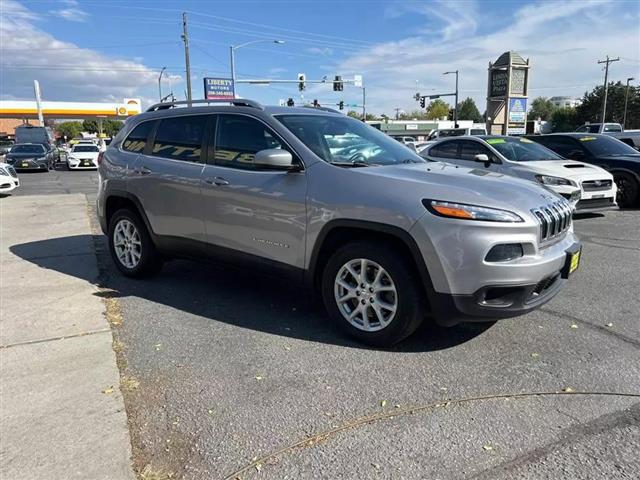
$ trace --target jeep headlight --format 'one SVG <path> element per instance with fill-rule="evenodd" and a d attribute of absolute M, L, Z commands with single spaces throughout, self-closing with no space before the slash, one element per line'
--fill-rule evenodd
<path fill-rule="evenodd" d="M 474 205 L 424 199 L 422 203 L 430 212 L 438 216 L 450 218 L 485 221 L 512 223 L 525 221 L 518 215 L 510 211 Z"/>
<path fill-rule="evenodd" d="M 573 181 L 560 177 L 551 176 L 545 175 L 536 175 L 535 177 L 537 181 L 545 185 L 551 186 L 570 185 L 575 185 Z"/>

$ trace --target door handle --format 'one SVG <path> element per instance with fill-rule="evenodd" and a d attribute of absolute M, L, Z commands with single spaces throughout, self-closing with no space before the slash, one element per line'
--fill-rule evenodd
<path fill-rule="evenodd" d="M 209 177 L 205 179 L 205 182 L 210 185 L 222 186 L 226 186 L 230 184 L 231 183 L 227 180 L 221 177 Z"/>
<path fill-rule="evenodd" d="M 152 170 L 144 166 L 142 166 L 134 169 L 134 171 L 136 174 L 143 175 L 148 175 L 148 174 L 152 173 Z"/>

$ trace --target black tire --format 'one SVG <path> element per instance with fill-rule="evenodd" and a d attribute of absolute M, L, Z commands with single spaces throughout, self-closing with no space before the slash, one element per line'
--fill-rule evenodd
<path fill-rule="evenodd" d="M 349 335 L 366 344 L 377 346 L 391 346 L 403 340 L 413 333 L 420 325 L 424 319 L 426 308 L 425 298 L 417 273 L 408 260 L 388 245 L 366 242 L 362 241 L 346 244 L 337 250 L 329 259 L 323 272 L 321 288 L 324 305 L 331 319 L 344 331 Z M 380 330 L 374 331 L 364 331 L 351 324 L 342 314 L 334 295 L 334 284 L 337 276 L 344 265 L 351 260 L 364 258 L 378 264 L 388 273 L 396 287 L 397 295 L 397 311 L 388 325 Z"/>
<path fill-rule="evenodd" d="M 622 208 L 634 207 L 638 202 L 639 198 L 640 186 L 636 178 L 631 174 L 624 172 L 614 172 L 614 180 L 618 188 L 617 201 L 618 205 Z"/>
<path fill-rule="evenodd" d="M 141 278 L 151 276 L 157 274 L 161 269 L 163 265 L 163 261 L 154 244 L 144 223 L 137 212 L 126 208 L 118 210 L 114 213 L 109 222 L 108 232 L 109 248 L 112 258 L 116 266 L 125 276 L 137 278 Z M 140 239 L 141 251 L 140 259 L 136 265 L 130 268 L 123 263 L 118 257 L 114 244 L 114 236 L 116 227 L 123 219 L 133 224 L 138 233 Z"/>

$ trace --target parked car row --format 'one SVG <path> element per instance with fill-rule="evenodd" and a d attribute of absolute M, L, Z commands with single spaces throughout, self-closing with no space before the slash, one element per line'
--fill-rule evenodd
<path fill-rule="evenodd" d="M 16 170 L 20 171 L 37 170 L 48 171 L 53 169 L 58 160 L 62 158 L 59 153 L 55 153 L 54 149 L 47 149 L 47 146 L 39 143 L 22 143 L 12 145 L 10 150 L 5 155 L 5 162 L 10 165 Z M 66 151 L 64 160 L 68 168 L 72 170 L 81 169 L 96 169 L 98 165 L 98 157 L 100 153 L 99 147 L 92 142 L 87 142 L 83 143 L 77 143 L 71 147 Z"/>

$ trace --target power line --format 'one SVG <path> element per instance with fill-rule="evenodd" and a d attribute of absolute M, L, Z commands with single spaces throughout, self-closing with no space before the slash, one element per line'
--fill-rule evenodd
<path fill-rule="evenodd" d="M 82 50 L 89 49 L 97 49 L 116 48 L 146 46 L 152 46 L 174 44 L 178 45 L 180 43 L 177 41 L 170 41 L 172 42 L 165 41 L 167 42 L 154 42 L 150 43 L 130 44 L 111 45 L 95 46 L 87 46 L 79 47 L 81 46 L 63 47 L 39 48 L 38 47 L 37 51 L 47 51 L 70 50 L 74 50 L 78 49 Z M 33 51 L 33 47 L 27 47 L 25 48 L 2 48 L 2 51 Z"/>

